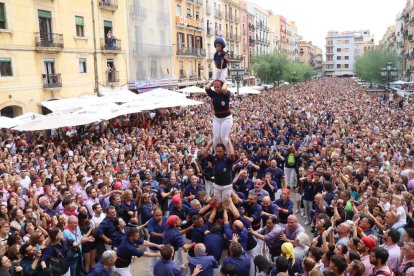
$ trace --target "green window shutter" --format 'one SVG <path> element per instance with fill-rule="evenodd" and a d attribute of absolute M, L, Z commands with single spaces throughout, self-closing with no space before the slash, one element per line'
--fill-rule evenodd
<path fill-rule="evenodd" d="M 84 18 L 80 16 L 75 16 L 75 24 L 78 26 L 84 26 Z"/>
<path fill-rule="evenodd" d="M 11 61 L 11 59 L 5 58 L 0 58 L 0 62 L 6 62 L 10 63 Z"/>
<path fill-rule="evenodd" d="M 40 10 L 38 10 L 38 17 L 43 18 L 52 19 L 52 15 L 50 11 Z"/>
<path fill-rule="evenodd" d="M 4 3 L 0 3 L 0 22 L 4 22 L 6 21 L 5 12 L 5 5 Z"/>
<path fill-rule="evenodd" d="M 105 19 L 104 23 L 104 27 L 109 28 L 113 29 L 112 28 L 112 22 L 110 21 L 106 21 Z"/>

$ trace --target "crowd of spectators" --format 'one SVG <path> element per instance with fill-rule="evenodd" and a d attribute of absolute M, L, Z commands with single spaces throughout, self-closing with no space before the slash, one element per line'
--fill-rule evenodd
<path fill-rule="evenodd" d="M 399 96 L 388 97 L 378 94 L 366 94 L 360 86 L 347 79 L 320 79 L 282 87 L 232 101 L 233 127 L 230 137 L 231 151 L 224 155 L 225 147 L 218 143 L 215 154 L 211 147 L 211 107 L 206 97 L 204 106 L 166 109 L 120 117 L 110 121 L 76 128 L 24 133 L 7 130 L 1 132 L 0 151 L 0 275 L 110 275 L 115 272 L 123 276 L 131 275 L 131 264 L 136 257 L 148 257 L 151 275 L 261 275 L 399 275 L 414 275 L 414 222 L 413 217 L 414 163 L 414 109 L 412 104 L 399 106 Z M 232 169 L 233 190 L 230 198 L 215 199 L 213 184 L 219 169 Z"/>

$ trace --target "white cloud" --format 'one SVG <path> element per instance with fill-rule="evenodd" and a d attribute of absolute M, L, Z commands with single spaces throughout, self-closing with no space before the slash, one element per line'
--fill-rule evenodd
<path fill-rule="evenodd" d="M 325 44 L 325 38 L 328 31 L 333 30 L 343 31 L 364 30 L 370 30 L 375 36 L 376 44 L 382 38 L 388 26 L 395 23 L 396 15 L 404 9 L 407 0 L 252 0 L 267 10 L 271 10 L 276 14 L 284 15 L 290 21 L 296 21 L 299 33 L 304 40 L 311 41 L 316 45 L 323 48 Z"/>

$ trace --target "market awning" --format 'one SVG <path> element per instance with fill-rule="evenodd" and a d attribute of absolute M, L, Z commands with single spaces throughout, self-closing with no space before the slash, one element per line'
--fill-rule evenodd
<path fill-rule="evenodd" d="M 101 121 L 95 117 L 83 114 L 71 114 L 62 114 L 60 115 L 52 114 L 38 118 L 30 122 L 19 125 L 13 128 L 14 130 L 23 131 L 32 131 L 53 129 L 72 126 L 76 126 L 89 124 L 94 122 Z"/>

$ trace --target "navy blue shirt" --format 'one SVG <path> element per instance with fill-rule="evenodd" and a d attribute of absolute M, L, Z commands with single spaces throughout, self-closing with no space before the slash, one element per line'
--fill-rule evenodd
<path fill-rule="evenodd" d="M 190 184 L 189 186 L 188 184 L 184 190 L 184 197 L 187 197 L 191 195 L 195 195 L 197 197 L 199 191 L 204 189 L 203 185 L 197 183 L 195 188 Z"/>
<path fill-rule="evenodd" d="M 152 232 L 161 234 L 167 230 L 167 223 L 166 225 L 167 218 L 163 217 L 162 219 L 162 223 L 160 226 L 154 218 L 151 218 L 148 222 L 147 228 L 150 235 L 149 241 L 156 244 L 163 244 L 163 238 L 161 237 L 155 237 L 151 235 Z M 158 251 L 160 249 L 156 248 L 150 247 L 150 249 Z"/>
<path fill-rule="evenodd" d="M 115 263 L 115 267 L 120 268 L 128 267 L 130 265 L 132 256 L 135 256 L 140 257 L 144 255 L 144 251 L 137 248 L 136 246 L 142 244 L 143 240 L 141 238 L 139 242 L 135 243 L 132 242 L 125 236 L 117 249 L 117 257 L 118 257 Z"/>
<path fill-rule="evenodd" d="M 183 209 L 179 210 L 173 205 L 171 209 L 170 210 L 170 216 L 175 215 L 176 215 L 183 221 L 187 219 L 187 215 L 189 215 L 190 208 L 182 204 L 182 208 Z"/>
<path fill-rule="evenodd" d="M 116 228 L 114 225 L 114 220 L 108 217 L 108 216 L 106 217 L 105 217 L 103 221 L 102 221 L 97 229 L 96 234 L 97 236 L 101 236 L 103 234 L 110 239 L 112 239 L 112 235 L 114 232 Z"/>
<path fill-rule="evenodd" d="M 240 178 L 238 180 L 233 186 L 235 189 L 235 190 L 244 194 L 247 199 L 250 190 L 254 188 L 254 184 L 252 180 L 249 177 L 246 182 L 244 179 Z"/>
<path fill-rule="evenodd" d="M 139 210 L 141 214 L 141 223 L 144 224 L 153 216 L 152 213 L 152 204 L 150 203 L 144 203 L 139 209 Z"/>
<path fill-rule="evenodd" d="M 267 213 L 275 215 L 277 217 L 279 215 L 279 211 L 275 204 L 271 203 L 268 208 L 264 208 L 266 207 L 262 206 L 263 211 Z M 263 225 L 265 225 L 268 218 L 268 216 L 267 215 L 263 215 L 262 218 Z"/>
<path fill-rule="evenodd" d="M 132 216 L 127 213 L 130 211 L 134 212 L 138 210 L 136 203 L 132 200 L 131 200 L 129 205 L 124 201 L 121 202 L 121 206 L 123 207 L 125 211 L 122 215 L 122 217 L 127 224 L 129 224 L 128 223 L 132 217 Z M 143 223 L 145 223 L 144 221 Z"/>
<path fill-rule="evenodd" d="M 272 176 L 272 180 L 277 183 L 277 188 L 280 189 L 282 188 L 282 179 L 285 177 L 284 172 L 284 171 L 277 167 L 275 169 L 269 168 L 268 167 L 265 171 L 265 174 L 270 173 Z"/>
<path fill-rule="evenodd" d="M 229 264 L 233 265 L 236 269 L 236 275 L 239 276 L 244 276 L 249 274 L 250 268 L 250 258 L 246 253 L 244 251 L 240 257 L 231 257 L 231 256 L 224 259 L 223 264 L 224 265 Z"/>
<path fill-rule="evenodd" d="M 214 61 L 216 68 L 221 69 L 227 68 L 227 63 L 228 63 L 224 58 L 227 53 L 223 49 L 220 53 L 218 52 L 217 51 L 214 55 Z M 222 62 L 223 60 L 223 64 L 222 66 Z"/>
<path fill-rule="evenodd" d="M 285 204 L 281 198 L 275 201 L 275 205 L 279 206 L 281 208 L 288 210 L 288 212 L 287 213 L 279 211 L 279 220 L 280 222 L 285 224 L 287 223 L 287 219 L 289 215 L 293 214 L 293 206 L 294 206 L 293 202 L 289 199 L 288 199 Z"/>
<path fill-rule="evenodd" d="M 207 158 L 206 159 L 213 164 L 214 170 L 214 183 L 220 186 L 224 186 L 231 185 L 232 183 L 232 168 L 235 160 L 231 160 L 226 154 L 222 159 L 218 159 L 216 156 L 209 154 Z"/>
<path fill-rule="evenodd" d="M 206 251 L 208 254 L 213 256 L 219 261 L 221 257 L 226 241 L 222 233 L 218 232 L 211 232 L 204 237 L 204 243 L 206 247 Z"/>
<path fill-rule="evenodd" d="M 224 231 L 227 239 L 229 243 L 231 242 L 233 234 L 234 233 L 238 234 L 239 238 L 238 242 L 241 244 L 244 250 L 247 250 L 248 232 L 247 228 L 245 227 L 244 226 L 242 230 L 235 232 L 234 232 L 228 223 L 225 223 L 224 226 Z M 242 217 L 238 218 L 243 222 Z"/>
<path fill-rule="evenodd" d="M 163 239 L 163 244 L 170 244 L 174 249 L 176 251 L 180 248 L 185 244 L 182 236 L 178 230 L 179 229 L 173 228 L 167 228 L 165 235 Z"/>
<path fill-rule="evenodd" d="M 98 262 L 91 270 L 88 274 L 88 276 L 110 276 L 113 271 L 112 272 L 112 268 L 110 268 L 107 270 L 102 262 Z"/>
<path fill-rule="evenodd" d="M 215 115 L 218 118 L 223 118 L 227 117 L 231 115 L 230 106 L 230 92 L 228 91 L 225 93 L 217 93 L 210 88 L 211 89 L 206 89 L 206 92 L 211 99 L 212 97 L 212 101 Z"/>
<path fill-rule="evenodd" d="M 255 204 L 252 206 L 249 205 L 248 201 L 244 200 L 242 205 L 244 208 L 246 212 L 246 216 L 254 219 L 253 220 L 251 223 L 253 229 L 256 230 L 260 228 L 260 221 L 262 209 L 261 205 L 257 204 Z"/>
<path fill-rule="evenodd" d="M 160 260 L 155 264 L 154 269 L 154 275 L 171 276 L 185 276 L 185 274 L 178 266 L 173 260 L 165 261 L 167 260 Z"/>
<path fill-rule="evenodd" d="M 204 232 L 209 229 L 212 225 L 209 221 L 206 221 L 203 226 L 199 227 L 197 227 L 193 226 L 192 233 L 192 241 L 198 243 L 204 243 L 204 237 L 205 239 Z"/>
<path fill-rule="evenodd" d="M 189 261 L 188 265 L 190 269 L 190 274 L 192 274 L 197 264 L 201 264 L 203 271 L 198 274 L 200 276 L 213 276 L 213 270 L 214 268 L 218 268 L 219 264 L 218 261 L 212 256 L 201 255 L 190 258 Z"/>

